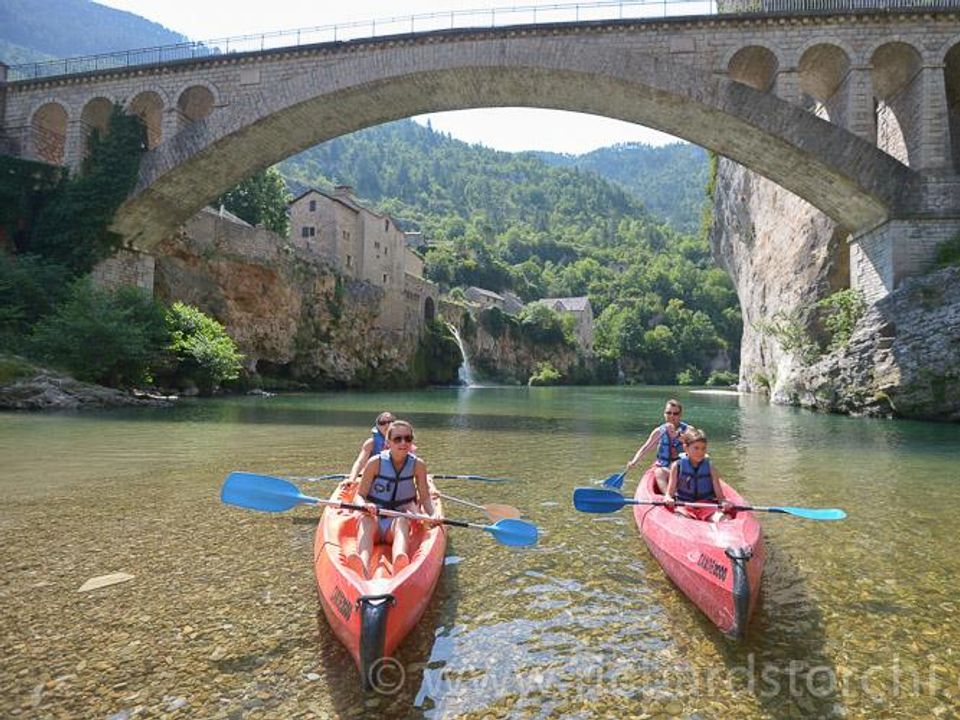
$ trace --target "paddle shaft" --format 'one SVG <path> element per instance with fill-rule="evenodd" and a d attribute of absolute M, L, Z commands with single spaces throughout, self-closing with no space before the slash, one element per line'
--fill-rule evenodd
<path fill-rule="evenodd" d="M 480 510 L 487 514 L 493 520 L 504 518 L 519 518 L 523 514 L 516 508 L 511 506 L 498 504 L 481 505 L 443 493 L 437 493 L 440 498 L 447 500 Z"/>
<path fill-rule="evenodd" d="M 723 506 L 719 503 L 688 502 L 682 501 L 676 501 L 673 503 L 668 503 L 661 501 L 642 501 L 634 499 L 625 499 L 624 504 L 663 506 L 682 506 L 698 508 L 722 508 Z M 790 514 L 785 508 L 769 506 L 751 506 L 731 504 L 730 509 L 740 511 L 754 511 Z"/>
<path fill-rule="evenodd" d="M 432 523 L 448 525 L 458 527 L 472 527 L 486 530 L 489 526 L 462 521 L 452 520 L 444 518 L 435 518 L 425 514 L 405 512 L 387 509 L 378 507 L 376 514 L 388 517 L 400 517 Z M 316 504 L 363 512 L 367 512 L 367 506 L 344 502 L 315 499 Z"/>

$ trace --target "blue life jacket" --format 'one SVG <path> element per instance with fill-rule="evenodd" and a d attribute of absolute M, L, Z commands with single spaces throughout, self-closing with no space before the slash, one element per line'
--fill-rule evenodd
<path fill-rule="evenodd" d="M 682 452 L 682 442 L 679 436 L 688 429 L 688 425 L 680 421 L 676 437 L 671 440 L 668 431 L 668 424 L 666 423 L 660 426 L 660 434 L 656 459 L 656 465 L 663 467 L 669 467 L 670 463 L 678 457 Z"/>
<path fill-rule="evenodd" d="M 416 500 L 417 496 L 414 476 L 416 457 L 413 453 L 409 453 L 403 466 L 397 474 L 393 465 L 389 450 L 379 452 L 379 470 L 373 481 L 367 496 L 368 500 L 386 509 L 395 509 L 409 502 Z"/>
<path fill-rule="evenodd" d="M 686 453 L 682 453 L 678 459 L 678 481 L 674 499 L 685 502 L 716 502 L 716 496 L 714 492 L 709 457 L 705 457 L 698 467 L 694 467 Z"/>
<path fill-rule="evenodd" d="M 386 443 L 385 436 L 379 431 L 377 427 L 373 427 L 371 430 L 371 435 L 373 442 L 373 447 L 371 452 L 371 456 L 380 454 Z"/>

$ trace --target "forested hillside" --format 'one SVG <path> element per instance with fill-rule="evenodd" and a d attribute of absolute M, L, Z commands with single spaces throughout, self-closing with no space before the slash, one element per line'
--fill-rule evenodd
<path fill-rule="evenodd" d="M 458 141 L 407 120 L 366 130 L 322 144 L 281 163 L 280 168 L 295 193 L 309 186 L 352 185 L 357 195 L 391 214 L 408 230 L 421 230 L 430 244 L 426 253 L 428 277 L 447 287 L 476 285 L 496 291 L 513 290 L 526 300 L 555 296 L 589 295 L 597 317 L 597 350 L 613 366 L 619 364 L 629 379 L 651 382 L 704 379 L 711 361 L 725 350 L 736 363 L 741 322 L 735 294 L 725 273 L 713 265 L 706 238 L 677 232 L 645 210 L 641 199 L 592 171 L 552 166 L 533 153 L 504 153 Z"/>
<path fill-rule="evenodd" d="M 683 232 L 693 233 L 698 231 L 706 198 L 704 191 L 708 174 L 708 156 L 705 150 L 695 145 L 680 143 L 657 147 L 636 143 L 607 146 L 579 156 L 550 153 L 538 153 L 546 162 L 563 167 L 574 167 L 595 172 L 603 177 L 621 184 L 642 200 L 647 209 Z"/>
<path fill-rule="evenodd" d="M 10 65 L 25 62 L 179 43 L 185 41 L 186 37 L 136 15 L 104 6 L 87 0 L 0 0 L 0 60 Z"/>

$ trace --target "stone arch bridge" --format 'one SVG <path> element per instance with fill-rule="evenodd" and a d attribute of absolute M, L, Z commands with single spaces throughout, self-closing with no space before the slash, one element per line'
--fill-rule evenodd
<path fill-rule="evenodd" d="M 112 103 L 118 102 L 145 119 L 150 150 L 143 159 L 138 187 L 118 213 L 115 226 L 133 247 L 148 250 L 214 198 L 248 176 L 314 144 L 373 125 L 428 112 L 498 106 L 528 106 L 590 113 L 641 124 L 676 135 L 734 160 L 781 185 L 826 213 L 851 234 L 851 284 L 875 299 L 891 291 L 902 278 L 929 267 L 936 244 L 960 231 L 960 2 L 941 0 L 938 8 L 788 14 L 762 13 L 562 23 L 439 31 L 239 53 L 59 76 L 5 81 L 5 68 L 0 65 L 0 139 L 9 154 L 78 167 L 89 129 L 104 126 Z"/>

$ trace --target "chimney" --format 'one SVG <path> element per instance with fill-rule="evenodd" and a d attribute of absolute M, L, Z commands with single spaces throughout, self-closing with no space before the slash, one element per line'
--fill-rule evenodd
<path fill-rule="evenodd" d="M 349 185 L 337 185 L 334 189 L 334 196 L 339 198 L 343 198 L 350 199 L 353 194 L 353 187 Z"/>

